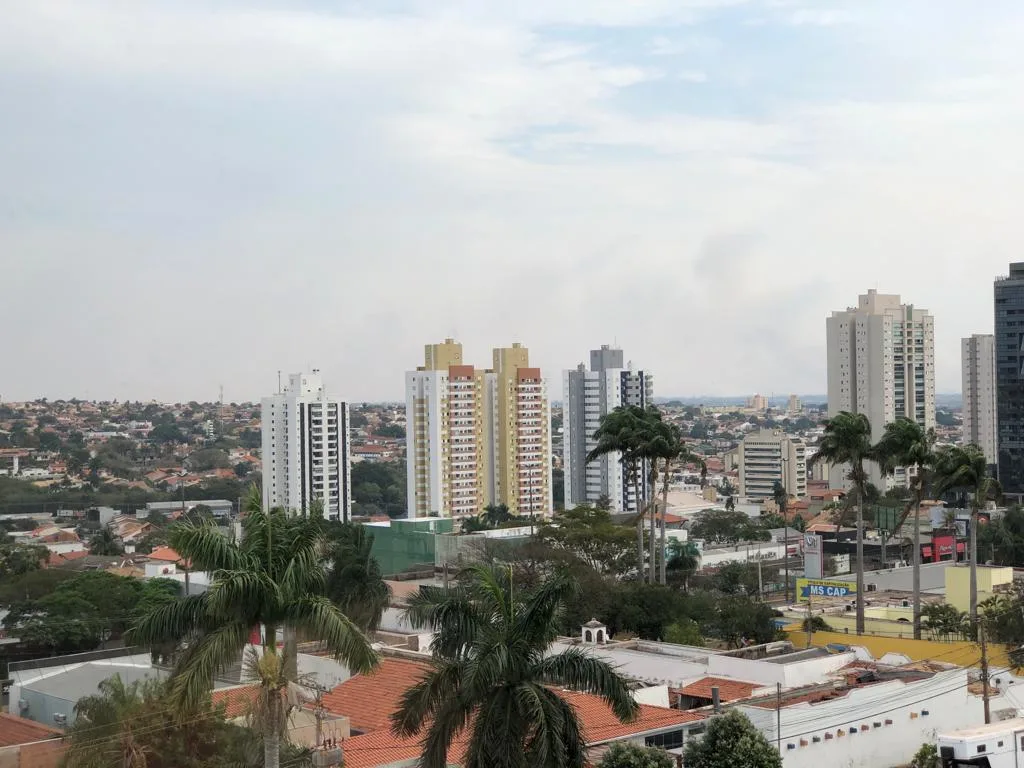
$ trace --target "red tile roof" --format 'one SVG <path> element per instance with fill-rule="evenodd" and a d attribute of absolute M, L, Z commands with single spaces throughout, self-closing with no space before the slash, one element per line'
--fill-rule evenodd
<path fill-rule="evenodd" d="M 720 701 L 725 702 L 748 698 L 752 695 L 754 690 L 763 687 L 759 684 L 723 678 L 709 676 L 694 682 L 676 691 L 685 696 L 712 700 L 712 687 L 718 687 Z"/>
<path fill-rule="evenodd" d="M 427 672 L 429 666 L 422 662 L 393 658 L 382 658 L 378 667 L 369 674 L 355 676 L 345 681 L 323 696 L 323 706 L 327 711 L 350 718 L 351 729 L 363 732 L 386 730 L 390 727 L 390 714 L 397 709 L 400 696 Z"/>
<path fill-rule="evenodd" d="M 212 702 L 214 706 L 225 705 L 225 719 L 232 720 L 247 716 L 259 693 L 259 686 L 254 684 L 233 687 L 214 690 L 212 694 Z"/>
<path fill-rule="evenodd" d="M 0 713 L 0 747 L 7 747 L 47 740 L 61 736 L 62 732 L 48 727 L 27 719 L 6 713 Z"/>
<path fill-rule="evenodd" d="M 151 553 L 145 556 L 150 560 L 180 564 L 187 566 L 187 563 L 182 562 L 179 554 L 174 550 L 167 546 L 160 545 L 152 549 Z"/>
<path fill-rule="evenodd" d="M 373 673 L 354 677 L 344 682 L 323 697 L 323 705 L 329 712 L 349 717 L 352 728 L 366 733 L 344 740 L 345 768 L 367 768 L 415 758 L 421 754 L 420 737 L 404 738 L 394 736 L 390 730 L 390 714 L 398 708 L 400 696 L 429 668 L 425 663 L 385 657 Z M 558 694 L 574 706 L 581 721 L 586 742 L 590 745 L 621 739 L 637 734 L 661 730 L 703 719 L 702 715 L 686 711 L 641 704 L 637 719 L 630 723 L 620 723 L 607 704 L 597 696 L 562 690 Z M 450 758 L 457 763 L 464 755 L 468 734 L 464 731 L 453 744 Z"/>
<path fill-rule="evenodd" d="M 51 567 L 58 566 L 67 562 L 81 558 L 89 555 L 88 551 L 83 550 L 64 553 L 51 553 L 47 562 L 47 566 Z"/>

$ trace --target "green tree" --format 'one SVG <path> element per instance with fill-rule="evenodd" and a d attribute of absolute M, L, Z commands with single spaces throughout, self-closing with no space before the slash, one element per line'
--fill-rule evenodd
<path fill-rule="evenodd" d="M 703 645 L 704 640 L 697 622 L 692 619 L 687 618 L 673 623 L 666 627 L 665 632 L 664 641 L 670 643 L 699 647 Z"/>
<path fill-rule="evenodd" d="M 989 472 L 987 459 L 983 451 L 976 445 L 946 447 L 938 452 L 935 462 L 935 488 L 937 493 L 942 494 L 952 490 L 961 490 L 968 494 L 971 512 L 970 525 L 970 618 L 973 625 L 977 620 L 978 601 L 977 586 L 978 530 L 980 511 L 991 501 L 1001 498 L 1001 488 L 998 482 Z"/>
<path fill-rule="evenodd" d="M 778 639 L 782 633 L 775 624 L 775 614 L 768 605 L 744 595 L 724 595 L 716 601 L 716 612 L 706 628 L 710 634 L 724 641 L 732 648 L 740 647 L 744 642 L 758 644 L 771 642 Z"/>
<path fill-rule="evenodd" d="M 89 541 L 89 552 L 94 555 L 111 556 L 120 556 L 125 550 L 118 539 L 109 528 L 104 527 L 91 537 Z"/>
<path fill-rule="evenodd" d="M 924 743 L 915 754 L 910 764 L 910 768 L 940 768 L 940 763 L 938 750 L 935 744 L 929 743 Z"/>
<path fill-rule="evenodd" d="M 378 427 L 373 431 L 377 436 L 398 439 L 402 439 L 406 437 L 406 432 L 405 428 L 398 424 L 387 424 Z"/>
<path fill-rule="evenodd" d="M 667 582 L 672 583 L 678 583 L 682 588 L 684 592 L 688 591 L 690 579 L 699 567 L 699 553 L 695 545 L 690 542 L 674 538 L 669 542 L 667 556 Z"/>
<path fill-rule="evenodd" d="M 967 615 L 947 603 L 934 603 L 925 607 L 922 612 L 924 626 L 928 631 L 945 639 L 950 638 L 959 639 L 969 633 L 971 625 Z"/>
<path fill-rule="evenodd" d="M 711 544 L 731 544 L 741 541 L 767 541 L 770 534 L 742 512 L 735 510 L 706 509 L 702 511 L 690 528 L 690 538 L 703 540 Z"/>
<path fill-rule="evenodd" d="M 778 751 L 750 721 L 747 717 L 738 710 L 734 709 L 711 719 L 706 732 L 702 738 L 689 741 L 684 750 L 684 762 L 687 768 L 782 768 L 782 759 Z"/>
<path fill-rule="evenodd" d="M 661 749 L 644 747 L 631 743 L 616 742 L 612 744 L 602 756 L 597 768 L 675 768 L 675 763 L 666 751 Z"/>
<path fill-rule="evenodd" d="M 659 583 L 667 584 L 667 540 L 666 525 L 664 516 L 667 512 L 671 477 L 675 467 L 683 467 L 696 466 L 700 474 L 701 486 L 706 482 L 707 467 L 703 458 L 689 449 L 683 438 L 681 429 L 677 425 L 658 420 L 653 426 L 653 438 L 649 448 L 652 466 L 652 487 L 657 479 L 658 460 L 662 462 L 661 474 L 662 480 L 662 518 L 660 530 L 660 564 Z M 652 526 L 655 514 L 652 504 Z M 651 567 L 653 572 L 654 557 L 651 557 Z M 652 528 L 652 543 L 654 533 Z"/>
<path fill-rule="evenodd" d="M 324 594 L 327 576 L 321 557 L 324 544 L 321 526 L 311 519 L 290 516 L 283 510 L 264 511 L 259 492 L 254 486 L 247 500 L 241 542 L 230 541 L 209 524 L 180 524 L 171 531 L 171 546 L 196 569 L 214 574 L 209 589 L 200 595 L 188 596 L 155 609 L 136 624 L 127 640 L 140 644 L 183 643 L 170 684 L 170 698 L 178 712 L 192 712 L 204 701 L 216 673 L 238 660 L 253 627 L 264 626 L 263 656 L 277 656 L 278 629 L 323 642 L 334 657 L 344 662 L 353 672 L 366 672 L 376 664 L 376 656 L 361 630 Z M 263 693 L 274 722 L 286 704 L 287 688 L 279 675 Z M 272 729 L 263 733 L 265 767 L 276 768 L 280 765 L 280 733 Z"/>
<path fill-rule="evenodd" d="M 650 455 L 652 417 L 646 409 L 635 406 L 620 406 L 601 417 L 598 428 L 593 435 L 596 445 L 587 455 L 587 463 L 603 459 L 617 460 L 622 464 L 626 482 L 632 489 L 637 508 L 637 566 L 641 579 L 643 578 L 644 548 L 644 514 L 641 487 L 646 478 L 642 477 L 644 464 Z"/>
<path fill-rule="evenodd" d="M 176 718 L 171 709 L 166 685 L 156 680 L 137 681 L 127 685 L 116 675 L 99 684 L 97 693 L 83 698 L 75 706 L 77 718 L 64 737 L 68 750 L 62 763 L 63 768 L 107 768 L 115 764 L 121 768 L 220 768 L 227 765 L 249 768 L 261 766 L 259 746 L 252 731 L 226 722 L 223 707 L 213 707 L 208 698 L 203 701 L 193 717 L 185 721 Z M 308 750 L 287 746 L 283 752 L 288 766 L 298 768 L 313 765 Z"/>
<path fill-rule="evenodd" d="M 410 600 L 408 616 L 415 625 L 435 628 L 432 669 L 403 696 L 399 710 L 392 715 L 393 731 L 408 738 L 425 732 L 420 765 L 424 768 L 446 768 L 451 741 L 464 730 L 470 730 L 464 768 L 582 768 L 585 761 L 585 740 L 575 708 L 558 693 L 556 686 L 592 693 L 604 699 L 621 722 L 633 719 L 639 710 L 626 681 L 608 664 L 576 647 L 552 655 L 549 650 L 558 633 L 558 615 L 562 604 L 576 587 L 565 577 L 550 578 L 535 590 L 514 590 L 508 571 L 478 565 L 466 569 L 452 589 L 426 588 Z"/>
<path fill-rule="evenodd" d="M 244 461 L 246 462 L 240 462 L 235 465 L 233 470 L 238 478 L 243 479 L 251 473 L 253 469 L 253 464 L 250 462 Z"/>
<path fill-rule="evenodd" d="M 372 555 L 373 536 L 364 526 L 347 523 L 340 523 L 329 530 L 330 541 L 328 551 L 331 564 L 327 579 L 327 596 L 363 631 L 372 632 L 377 630 L 384 611 L 390 603 L 390 589 L 383 578 L 378 561 Z"/>
<path fill-rule="evenodd" d="M 910 477 L 909 497 L 896 530 L 900 529 L 907 517 L 913 514 L 913 631 L 915 639 L 921 639 L 921 594 L 920 571 L 921 564 L 919 511 L 936 461 L 934 448 L 935 436 L 933 430 L 927 430 L 911 419 L 901 418 L 885 426 L 885 432 L 874 450 L 884 471 L 891 472 L 897 467 L 906 467 Z"/>
<path fill-rule="evenodd" d="M 9 541 L 0 542 L 0 581 L 22 575 L 39 569 L 49 556 L 49 550 L 44 545 L 30 545 L 16 544 Z"/>
<path fill-rule="evenodd" d="M 875 460 L 875 452 L 871 442 L 871 424 L 865 415 L 843 411 L 825 422 L 824 433 L 818 445 L 818 450 L 808 463 L 813 464 L 823 461 L 831 465 L 850 465 L 849 476 L 857 492 L 856 513 L 857 517 L 856 554 L 856 634 L 864 634 L 864 603 L 865 597 L 864 574 L 864 510 L 868 481 L 865 462 Z"/>
<path fill-rule="evenodd" d="M 633 547 L 631 531 L 626 527 L 613 523 L 609 512 L 588 506 L 578 506 L 570 510 L 562 510 L 548 523 L 542 523 L 537 532 L 538 539 L 554 548 L 570 552 L 601 573 L 618 577 L 631 573 L 637 568 L 636 551 Z"/>

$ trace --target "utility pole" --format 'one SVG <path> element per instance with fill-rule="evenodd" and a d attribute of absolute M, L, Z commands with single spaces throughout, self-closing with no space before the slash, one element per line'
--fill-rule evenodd
<path fill-rule="evenodd" d="M 984 719 L 985 724 L 991 723 L 990 713 L 989 666 L 985 633 L 984 624 L 980 621 L 977 625 L 978 629 L 981 657 L 980 663 L 983 688 L 983 697 Z"/>
<path fill-rule="evenodd" d="M 776 700 L 776 709 L 777 715 L 776 719 L 777 735 L 777 747 L 781 755 L 782 750 L 781 745 L 781 715 L 782 699 L 781 694 L 782 688 L 781 683 L 777 683 Z"/>
<path fill-rule="evenodd" d="M 758 581 L 759 597 L 760 601 L 764 601 L 763 578 L 762 573 L 762 567 L 761 546 L 758 542 L 757 561 Z"/>

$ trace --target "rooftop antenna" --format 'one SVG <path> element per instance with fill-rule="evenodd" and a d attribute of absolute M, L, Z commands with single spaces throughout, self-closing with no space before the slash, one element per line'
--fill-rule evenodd
<path fill-rule="evenodd" d="M 219 404 L 222 405 L 224 404 L 224 388 L 222 383 L 219 387 Z"/>
<path fill-rule="evenodd" d="M 281 394 L 281 370 L 279 369 L 277 373 L 278 375 L 278 387 L 277 394 Z"/>

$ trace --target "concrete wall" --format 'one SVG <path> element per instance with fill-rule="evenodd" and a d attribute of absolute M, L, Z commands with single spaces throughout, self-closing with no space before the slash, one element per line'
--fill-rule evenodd
<path fill-rule="evenodd" d="M 53 740 L 0 748 L 0 768 L 58 768 L 66 749 L 62 740 Z"/>
<path fill-rule="evenodd" d="M 959 567 L 948 568 L 945 575 L 946 602 L 963 612 L 968 612 L 970 608 L 970 599 L 969 582 L 970 568 L 965 564 Z M 1013 569 L 1009 567 L 990 567 L 979 565 L 977 571 L 978 600 L 979 604 L 992 597 L 997 589 L 1011 585 L 1013 581 Z"/>
<path fill-rule="evenodd" d="M 873 585 L 877 591 L 889 590 L 910 592 L 913 588 L 913 568 L 911 566 L 865 572 L 865 584 L 868 589 Z M 926 563 L 921 565 L 921 589 L 925 592 L 942 590 L 946 588 L 945 571 L 956 564 L 951 561 L 933 563 Z M 843 574 L 829 578 L 838 581 L 855 582 L 856 578 L 855 574 Z M 889 543 L 895 552 L 895 543 Z"/>
<path fill-rule="evenodd" d="M 923 742 L 934 742 L 935 732 L 982 724 L 983 715 L 981 698 L 966 692 L 967 671 L 958 669 L 936 675 L 929 680 L 911 683 L 896 681 L 880 683 L 851 691 L 844 697 L 816 704 L 800 704 L 783 708 L 781 716 L 781 746 L 785 768 L 884 768 L 906 764 Z M 738 706 L 773 744 L 777 738 L 775 710 L 747 706 Z M 1004 708 L 1008 702 L 1000 698 L 993 701 L 993 709 Z"/>
<path fill-rule="evenodd" d="M 774 663 L 770 661 L 745 659 L 719 655 L 708 657 L 707 675 L 727 677 L 772 686 L 780 684 L 785 688 L 792 688 L 822 682 L 828 679 L 831 673 L 856 660 L 856 654 L 852 651 L 787 663 Z"/>

